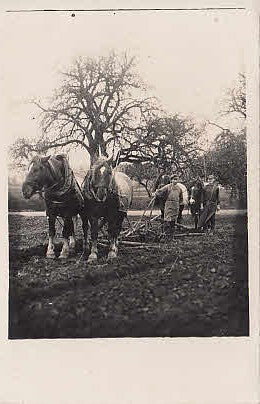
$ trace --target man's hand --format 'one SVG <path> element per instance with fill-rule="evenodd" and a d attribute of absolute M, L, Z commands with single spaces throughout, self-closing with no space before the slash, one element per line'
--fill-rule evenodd
<path fill-rule="evenodd" d="M 217 211 L 219 211 L 221 209 L 219 203 L 217 206 Z"/>

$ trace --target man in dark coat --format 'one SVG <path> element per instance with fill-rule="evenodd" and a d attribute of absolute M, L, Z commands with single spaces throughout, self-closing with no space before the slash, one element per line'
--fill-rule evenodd
<path fill-rule="evenodd" d="M 203 210 L 199 218 L 198 224 L 198 228 L 203 228 L 204 230 L 208 230 L 213 232 L 215 227 L 215 215 L 216 211 L 220 209 L 220 204 L 219 187 L 214 176 L 210 174 L 208 178 L 208 183 L 205 184 L 203 188 L 202 195 Z"/>

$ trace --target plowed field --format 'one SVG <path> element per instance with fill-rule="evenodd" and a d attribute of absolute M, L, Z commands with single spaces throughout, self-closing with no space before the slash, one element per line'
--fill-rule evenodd
<path fill-rule="evenodd" d="M 99 249 L 99 261 L 95 264 L 86 264 L 86 257 L 82 257 L 82 231 L 78 223 L 76 253 L 65 262 L 58 259 L 50 260 L 45 258 L 47 234 L 47 223 L 44 217 L 9 216 L 10 263 L 9 272 L 9 338 L 82 338 L 105 337 L 164 337 L 239 336 L 248 335 L 248 288 L 246 215 L 222 215 L 217 217 L 215 235 L 180 237 L 171 242 L 159 243 L 147 243 L 136 247 L 120 246 L 118 260 L 110 264 L 106 260 L 107 248 L 101 245 Z M 61 247 L 61 242 L 57 239 L 57 252 Z M 183 219 L 189 223 L 190 216 Z"/>

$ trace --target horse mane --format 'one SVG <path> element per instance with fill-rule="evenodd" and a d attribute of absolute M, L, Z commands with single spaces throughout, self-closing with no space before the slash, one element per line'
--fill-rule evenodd
<path fill-rule="evenodd" d="M 33 156 L 29 163 L 29 168 L 31 164 L 36 163 L 41 163 L 42 159 L 43 158 L 39 155 L 34 155 L 36 156 Z"/>
<path fill-rule="evenodd" d="M 91 180 L 89 179 L 95 178 L 96 171 L 102 167 L 103 166 L 107 167 L 111 172 L 112 175 L 113 171 L 110 165 L 108 160 L 102 156 L 95 161 L 88 171 L 86 176 L 86 180 L 87 179 Z"/>
<path fill-rule="evenodd" d="M 55 196 L 60 196 L 67 193 L 72 186 L 73 178 L 73 173 L 69 165 L 67 157 L 63 154 L 56 155 L 43 157 L 39 156 L 35 156 L 32 161 L 34 162 L 38 162 L 41 164 L 48 163 L 49 169 L 54 177 L 58 182 L 54 183 L 54 185 L 47 188 L 45 190 L 46 195 L 49 194 L 51 195 L 55 193 Z"/>
<path fill-rule="evenodd" d="M 100 157 L 96 160 L 95 161 L 90 168 L 90 170 L 91 170 L 95 171 L 94 170 L 98 169 L 104 165 L 106 165 L 110 167 L 109 160 L 104 157 Z"/>

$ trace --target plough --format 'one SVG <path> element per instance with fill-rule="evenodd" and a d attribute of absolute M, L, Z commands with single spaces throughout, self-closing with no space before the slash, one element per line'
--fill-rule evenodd
<path fill-rule="evenodd" d="M 164 242 L 166 239 L 166 235 L 163 230 L 163 223 L 161 219 L 161 215 L 157 215 L 153 216 L 154 199 L 153 197 L 143 212 L 140 218 L 135 222 L 131 222 L 127 216 L 128 228 L 122 230 L 119 240 L 119 244 L 130 247 L 152 246 L 159 242 Z M 197 236 L 201 236 L 205 233 L 198 232 L 193 228 L 184 224 L 176 223 L 176 227 L 180 230 L 184 230 L 184 232 L 176 232 L 174 235 L 174 239 L 185 237 Z M 107 245 L 107 241 L 102 238 L 98 241 L 103 245 Z M 101 231 L 103 232 L 103 236 L 105 235 L 104 228 L 103 230 L 104 223 L 101 223 Z"/>

